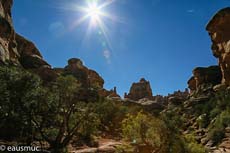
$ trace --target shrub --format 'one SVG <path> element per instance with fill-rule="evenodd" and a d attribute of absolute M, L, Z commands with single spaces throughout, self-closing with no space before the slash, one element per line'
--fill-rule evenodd
<path fill-rule="evenodd" d="M 203 114 L 199 116 L 196 121 L 198 124 L 200 128 L 206 128 L 208 125 L 210 121 L 209 122 L 209 118 L 207 114 Z"/>
<path fill-rule="evenodd" d="M 205 148 L 200 144 L 197 143 L 194 136 L 192 134 L 189 134 L 185 135 L 185 144 L 186 152 L 191 153 L 205 153 L 207 152 Z"/>
<path fill-rule="evenodd" d="M 226 127 L 230 126 L 230 111 L 229 109 L 224 111 L 219 115 L 217 116 L 215 121 L 210 130 L 209 135 L 209 139 L 210 137 L 213 141 L 215 145 L 216 144 L 220 143 L 223 138 L 224 138 L 225 134 L 225 127 Z"/>
<path fill-rule="evenodd" d="M 92 134 L 94 134 L 97 129 L 99 122 L 97 114 L 92 110 L 94 109 L 93 104 L 77 101 L 75 97 L 78 93 L 80 89 L 80 85 L 74 77 L 70 76 L 64 76 L 66 77 L 60 76 L 50 90 L 50 95 L 46 98 L 45 102 L 42 106 L 38 102 L 39 107 L 35 110 L 40 112 L 32 116 L 32 120 L 36 127 L 39 131 L 42 139 L 47 141 L 50 145 L 51 151 L 56 153 L 65 151 L 67 146 L 74 136 L 83 138 L 88 141 L 90 140 Z"/>
<path fill-rule="evenodd" d="M 76 100 L 76 95 L 79 95 L 80 86 L 76 79 L 70 76 L 60 77 L 48 88 L 42 86 L 42 82 L 39 77 L 23 69 L 14 67 L 0 67 L 0 120 L 0 137 L 9 140 L 15 139 L 21 142 L 26 141 L 28 144 L 35 140 L 46 141 L 50 144 L 51 150 L 56 153 L 61 152 L 67 152 L 66 147 L 74 136 L 83 138 L 89 140 L 92 134 L 95 134 L 100 121 L 97 114 L 96 114 L 92 103 L 87 103 Z"/>
<path fill-rule="evenodd" d="M 10 67 L 2 66 L 0 69 L 0 99 L 0 136 L 5 139 L 19 139 L 22 141 L 26 140 L 28 144 L 33 140 L 33 136 L 35 132 L 35 129 L 32 123 L 31 118 L 34 109 L 36 109 L 36 103 L 41 99 L 43 91 L 39 77 L 24 70 L 20 68 L 14 67 Z"/>
<path fill-rule="evenodd" d="M 147 114 L 145 114 L 141 111 L 136 114 L 137 115 L 132 115 L 128 114 L 126 118 L 122 121 L 122 129 L 124 138 L 134 143 L 141 144 L 145 144 L 148 146 L 153 146 L 151 147 L 157 150 L 162 150 L 166 142 L 166 137 L 165 135 L 167 130 L 164 123 L 159 119 L 151 116 Z"/>

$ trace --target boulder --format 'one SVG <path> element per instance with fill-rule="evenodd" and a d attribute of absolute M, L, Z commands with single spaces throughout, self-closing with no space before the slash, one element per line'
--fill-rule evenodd
<path fill-rule="evenodd" d="M 128 98 L 132 100 L 138 101 L 140 99 L 144 98 L 153 99 L 151 85 L 150 87 L 150 82 L 145 80 L 144 78 L 141 78 L 139 82 L 135 83 L 133 83 L 128 94 L 125 94 L 124 98 Z"/>
<path fill-rule="evenodd" d="M 222 83 L 227 85 L 228 87 L 230 84 L 230 29 L 230 7 L 227 7 L 217 12 L 206 26 L 206 30 L 207 30 L 211 38 L 212 42 L 212 47 L 213 55 L 217 58 L 218 58 L 219 65 L 221 69 L 222 75 Z"/>

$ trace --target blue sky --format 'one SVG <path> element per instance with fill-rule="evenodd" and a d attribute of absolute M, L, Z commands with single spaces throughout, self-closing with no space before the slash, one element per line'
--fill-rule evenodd
<path fill-rule="evenodd" d="M 81 12 L 68 9 L 74 5 L 85 6 L 85 0 L 15 0 L 13 8 L 13 20 L 16 31 L 30 40 L 34 42 L 41 52 L 44 58 L 54 67 L 65 67 L 69 58 L 76 57 L 81 59 L 87 67 L 97 71 L 105 80 L 105 88 L 110 89 L 116 86 L 119 93 L 122 97 L 124 92 L 128 92 L 130 87 L 133 82 L 137 82 L 142 76 L 150 81 L 154 95 L 159 94 L 165 95 L 179 89 L 182 90 L 187 87 L 187 80 L 191 77 L 193 69 L 198 66 L 207 66 L 217 64 L 217 60 L 213 56 L 210 48 L 211 42 L 205 27 L 210 18 L 220 9 L 230 5 L 230 0 L 168 0 L 116 0 L 102 10 L 105 12 L 115 16 L 120 20 L 114 21 L 101 16 L 101 19 L 106 26 L 107 38 L 103 35 L 101 29 L 96 24 L 87 35 L 87 29 L 90 19 L 87 19 L 81 24 L 75 27 L 71 26 L 85 14 Z M 102 0 L 98 3 L 104 2 Z"/>

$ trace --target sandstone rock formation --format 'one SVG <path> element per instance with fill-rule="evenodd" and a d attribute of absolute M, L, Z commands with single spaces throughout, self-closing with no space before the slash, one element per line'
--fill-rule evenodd
<path fill-rule="evenodd" d="M 120 97 L 116 92 L 116 90 L 107 91 L 107 90 L 103 88 L 104 82 L 103 78 L 95 71 L 87 68 L 88 67 L 84 66 L 81 60 L 76 58 L 73 58 L 68 61 L 68 65 L 64 68 L 57 68 L 53 69 L 43 58 L 40 52 L 33 42 L 30 41 L 16 33 L 14 29 L 11 14 L 11 8 L 13 4 L 13 0 L 0 0 L 0 64 L 11 64 L 19 66 L 29 70 L 30 71 L 39 75 L 45 84 L 53 81 L 60 75 L 67 75 L 69 74 L 74 76 L 81 84 L 83 88 L 88 89 L 82 92 L 82 97 L 87 97 L 91 91 L 88 91 L 92 88 L 96 88 L 101 96 L 108 97 L 106 96 L 115 97 Z"/>
<path fill-rule="evenodd" d="M 109 90 L 109 91 L 105 89 L 102 89 L 98 91 L 100 96 L 103 97 L 111 98 L 112 99 L 116 99 L 120 100 L 121 98 L 118 94 L 116 90 L 116 87 L 114 87 L 114 89 Z"/>
<path fill-rule="evenodd" d="M 44 67 L 51 68 L 51 67 L 43 58 L 41 54 L 34 44 L 23 37 L 17 34 L 16 33 L 17 50 L 20 56 L 19 60 L 22 66 L 27 69 L 37 68 Z"/>
<path fill-rule="evenodd" d="M 16 65 L 22 65 L 24 68 L 29 69 L 38 68 L 43 67 L 50 68 L 50 65 L 44 60 L 43 60 L 42 56 L 39 51 L 33 43 L 27 40 L 23 37 L 16 33 L 15 33 L 12 21 L 11 13 L 11 9 L 13 2 L 12 0 L 1 0 L 0 3 L 0 59 L 1 63 L 10 63 Z"/>
<path fill-rule="evenodd" d="M 213 86 L 221 83 L 221 77 L 222 79 L 221 71 L 219 66 L 211 66 L 209 67 L 198 67 L 193 70 L 193 76 L 189 79 L 188 84 L 188 86 L 191 92 L 195 91 L 196 90 L 203 85 L 208 84 L 213 85 Z"/>
<path fill-rule="evenodd" d="M 0 61 L 1 63 L 12 62 L 13 64 L 17 64 L 19 63 L 18 60 L 19 55 L 17 51 L 17 44 L 15 38 L 15 34 L 12 21 L 11 14 L 11 9 L 13 2 L 12 0 L 1 0 L 0 3 Z"/>
<path fill-rule="evenodd" d="M 86 88 L 93 87 L 98 89 L 102 89 L 104 84 L 104 80 L 103 79 L 96 71 L 89 69 L 85 66 L 84 67 L 83 63 L 80 59 L 76 58 L 72 58 L 68 60 L 68 65 L 64 68 L 55 68 L 56 73 L 61 74 L 68 75 L 72 75 L 81 83 L 83 87 L 88 87 Z"/>
<path fill-rule="evenodd" d="M 221 69 L 222 75 L 222 83 L 228 86 L 230 85 L 230 7 L 226 7 L 228 8 L 225 8 L 216 13 L 216 14 L 207 25 L 206 29 L 211 37 L 212 43 L 212 45 L 213 55 L 218 58 L 219 65 Z"/>
<path fill-rule="evenodd" d="M 116 87 L 112 90 L 109 91 L 103 88 L 104 82 L 103 78 L 95 71 L 87 68 L 87 67 L 83 65 L 83 63 L 80 59 L 76 58 L 72 58 L 68 60 L 68 65 L 63 68 L 54 68 L 55 73 L 58 75 L 73 75 L 80 83 L 83 88 L 85 88 L 85 89 L 82 93 L 81 97 L 91 97 L 88 94 L 92 88 L 92 90 L 96 89 L 99 95 L 99 96 L 104 97 L 116 98 L 120 98 L 116 91 Z M 84 93 L 86 94 L 83 94 Z"/>
<path fill-rule="evenodd" d="M 124 97 L 124 98 L 128 98 L 132 100 L 135 100 L 136 101 L 141 99 L 144 98 L 152 99 L 153 98 L 152 93 L 152 91 L 149 81 L 147 81 L 143 78 L 142 77 L 138 83 L 133 83 L 131 87 L 128 96 L 126 93 Z"/>

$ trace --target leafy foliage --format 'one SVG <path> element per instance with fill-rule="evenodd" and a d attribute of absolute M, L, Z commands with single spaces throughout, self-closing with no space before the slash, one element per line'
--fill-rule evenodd
<path fill-rule="evenodd" d="M 36 109 L 36 103 L 38 103 L 43 93 L 42 91 L 40 79 L 36 76 L 19 68 L 11 67 L 0 67 L 0 85 L 1 83 L 0 90 L 0 121 L 1 119 L 0 126 L 0 133 L 1 137 L 8 139 L 12 139 L 17 138 L 19 139 L 26 138 L 29 143 L 33 138 L 33 134 L 35 131 L 31 121 L 31 115 L 34 109 Z"/>
<path fill-rule="evenodd" d="M 207 152 L 205 148 L 200 144 L 197 143 L 195 139 L 194 135 L 190 134 L 186 134 L 188 135 L 185 135 L 185 144 L 186 152 L 191 153 L 205 153 Z"/>
<path fill-rule="evenodd" d="M 144 144 L 148 146 L 150 146 L 155 149 L 162 150 L 164 145 L 165 145 L 167 136 L 166 137 L 166 132 L 167 130 L 165 125 L 164 122 L 157 118 L 151 116 L 147 114 L 145 114 L 141 111 L 136 114 L 137 115 L 132 115 L 128 114 L 126 120 L 125 118 L 122 122 L 122 128 L 124 137 L 128 140 L 134 142 L 132 143 L 140 144 Z"/>
<path fill-rule="evenodd" d="M 59 77 L 55 83 L 50 88 L 42 86 L 42 82 L 39 77 L 20 68 L 12 67 L 0 67 L 0 83 L 2 84 L 0 87 L 0 120 L 1 118 L 0 127 L 0 134 L 2 138 L 9 139 L 15 139 L 29 143 L 35 140 L 46 141 L 49 143 L 53 152 L 65 152 L 67 146 L 73 137 L 82 138 L 87 140 L 91 139 L 91 135 L 97 132 L 97 128 L 100 123 L 98 116 L 93 109 L 92 103 L 87 103 L 75 100 L 80 88 L 80 85 L 75 78 L 71 76 Z"/>

